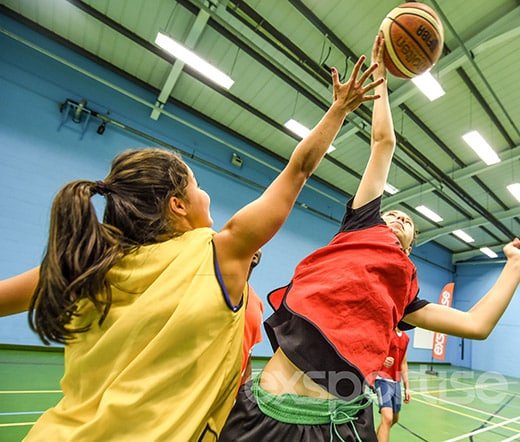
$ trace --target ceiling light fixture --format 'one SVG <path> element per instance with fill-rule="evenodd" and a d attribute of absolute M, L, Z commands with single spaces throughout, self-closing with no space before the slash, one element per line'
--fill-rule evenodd
<path fill-rule="evenodd" d="M 423 205 L 420 205 L 415 208 L 416 210 L 428 218 L 435 222 L 440 222 L 444 220 L 441 216 L 434 212 L 430 209 Z"/>
<path fill-rule="evenodd" d="M 389 183 L 385 183 L 384 190 L 388 193 L 392 195 L 393 195 L 399 192 L 399 189 L 398 189 L 394 186 Z"/>
<path fill-rule="evenodd" d="M 310 129 L 309 129 L 297 121 L 293 119 L 289 119 L 284 125 L 285 127 L 298 136 L 303 139 L 304 138 L 310 133 Z M 326 153 L 330 153 L 336 149 L 337 148 L 332 145 L 330 145 Z"/>
<path fill-rule="evenodd" d="M 520 183 L 515 183 L 508 185 L 507 188 L 518 201 L 520 202 Z"/>
<path fill-rule="evenodd" d="M 501 161 L 497 154 L 493 149 L 486 141 L 478 131 L 474 130 L 467 133 L 463 136 L 464 141 L 472 148 L 487 165 L 495 164 Z"/>
<path fill-rule="evenodd" d="M 230 89 L 234 82 L 230 77 L 203 59 L 168 36 L 159 32 L 155 40 L 155 43 L 181 61 L 194 69 L 207 78 L 226 89 Z"/>
<path fill-rule="evenodd" d="M 445 92 L 440 84 L 433 76 L 429 71 L 426 72 L 413 78 L 412 77 L 412 81 L 427 98 L 431 101 L 433 101 L 445 94 Z"/>
<path fill-rule="evenodd" d="M 487 247 L 483 247 L 479 250 L 484 254 L 491 258 L 497 258 L 498 256 L 496 253 L 489 248 Z"/>
<path fill-rule="evenodd" d="M 459 229 L 452 232 L 452 233 L 459 238 L 468 243 L 471 243 L 475 241 L 472 237 L 462 230 Z"/>

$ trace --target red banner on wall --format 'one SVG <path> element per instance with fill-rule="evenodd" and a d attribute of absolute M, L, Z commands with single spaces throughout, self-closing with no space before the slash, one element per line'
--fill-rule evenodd
<path fill-rule="evenodd" d="M 433 359 L 441 360 L 445 360 L 446 349 L 447 343 L 447 335 L 442 333 L 435 332 L 433 342 L 432 355 Z M 442 290 L 439 299 L 438 304 L 446 306 L 451 307 L 453 296 L 454 287 L 454 283 L 448 283 Z"/>

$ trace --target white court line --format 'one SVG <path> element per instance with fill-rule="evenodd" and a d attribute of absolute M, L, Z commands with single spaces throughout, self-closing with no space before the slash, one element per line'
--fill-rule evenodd
<path fill-rule="evenodd" d="M 29 394 L 50 393 L 62 393 L 62 390 L 11 390 L 13 391 L 7 390 L 0 390 L 0 394 Z"/>
<path fill-rule="evenodd" d="M 509 438 L 503 440 L 500 442 L 510 442 L 516 440 L 520 438 L 520 434 L 516 435 L 515 435 Z"/>
<path fill-rule="evenodd" d="M 0 416 L 10 416 L 25 415 L 29 415 L 42 414 L 45 412 L 43 411 L 28 411 L 24 412 L 4 412 L 0 413 Z"/>
<path fill-rule="evenodd" d="M 419 392 L 411 389 L 412 399 L 413 401 L 413 395 L 416 394 L 425 397 L 433 399 L 437 401 L 452 405 L 458 407 L 471 411 L 483 414 L 487 416 L 491 416 L 503 420 L 507 420 L 507 418 L 499 415 L 475 408 L 467 406 L 443 399 L 424 393 Z"/>
<path fill-rule="evenodd" d="M 496 428 L 502 427 L 510 423 L 516 422 L 516 421 L 520 420 L 520 416 L 515 417 L 517 418 L 513 418 L 503 422 L 490 426 L 464 434 L 455 438 L 450 439 L 443 442 L 454 442 L 465 439 L 471 436 L 485 432 L 489 431 Z M 515 436 L 519 436 L 520 434 L 518 435 Z"/>
<path fill-rule="evenodd" d="M 514 383 L 516 382 L 504 382 L 502 383 L 493 383 L 481 385 L 476 385 L 468 386 L 468 384 L 463 384 L 467 386 L 468 387 L 461 388 L 457 388 L 434 390 L 428 390 L 430 389 L 422 390 L 416 390 L 417 392 L 432 393 L 440 393 L 447 392 L 460 391 L 476 389 L 486 390 L 487 389 L 492 389 L 489 387 L 493 387 L 503 385 L 509 385 Z M 507 393 L 505 390 L 502 392 Z"/>

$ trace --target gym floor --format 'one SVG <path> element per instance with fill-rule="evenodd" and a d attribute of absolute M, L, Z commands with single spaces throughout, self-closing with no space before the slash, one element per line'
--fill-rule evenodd
<path fill-rule="evenodd" d="M 492 373 L 483 373 L 445 365 L 435 366 L 436 376 L 424 373 L 429 367 L 423 364 L 410 364 L 410 383 L 412 391 L 412 402 L 407 405 L 403 404 L 399 423 L 392 429 L 391 439 L 398 442 L 417 441 L 439 442 L 472 441 L 476 442 L 520 440 L 520 380 Z M 0 407 L 0 442 L 16 442 L 22 440 L 40 414 L 62 398 L 59 381 L 63 373 L 63 353 L 59 351 L 46 351 L 11 348 L 0 348 L 0 377 L 2 384 Z M 254 360 L 253 373 L 259 372 L 266 360 Z M 375 410 L 376 424 L 379 418 Z"/>

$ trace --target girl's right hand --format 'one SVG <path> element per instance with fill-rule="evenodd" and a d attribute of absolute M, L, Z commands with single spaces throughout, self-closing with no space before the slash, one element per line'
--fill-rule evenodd
<path fill-rule="evenodd" d="M 383 57 L 385 45 L 384 37 L 381 31 L 376 36 L 373 46 L 372 51 L 371 60 L 372 64 L 376 64 L 379 66 L 374 71 L 373 78 L 375 80 L 386 77 L 386 70 Z"/>

